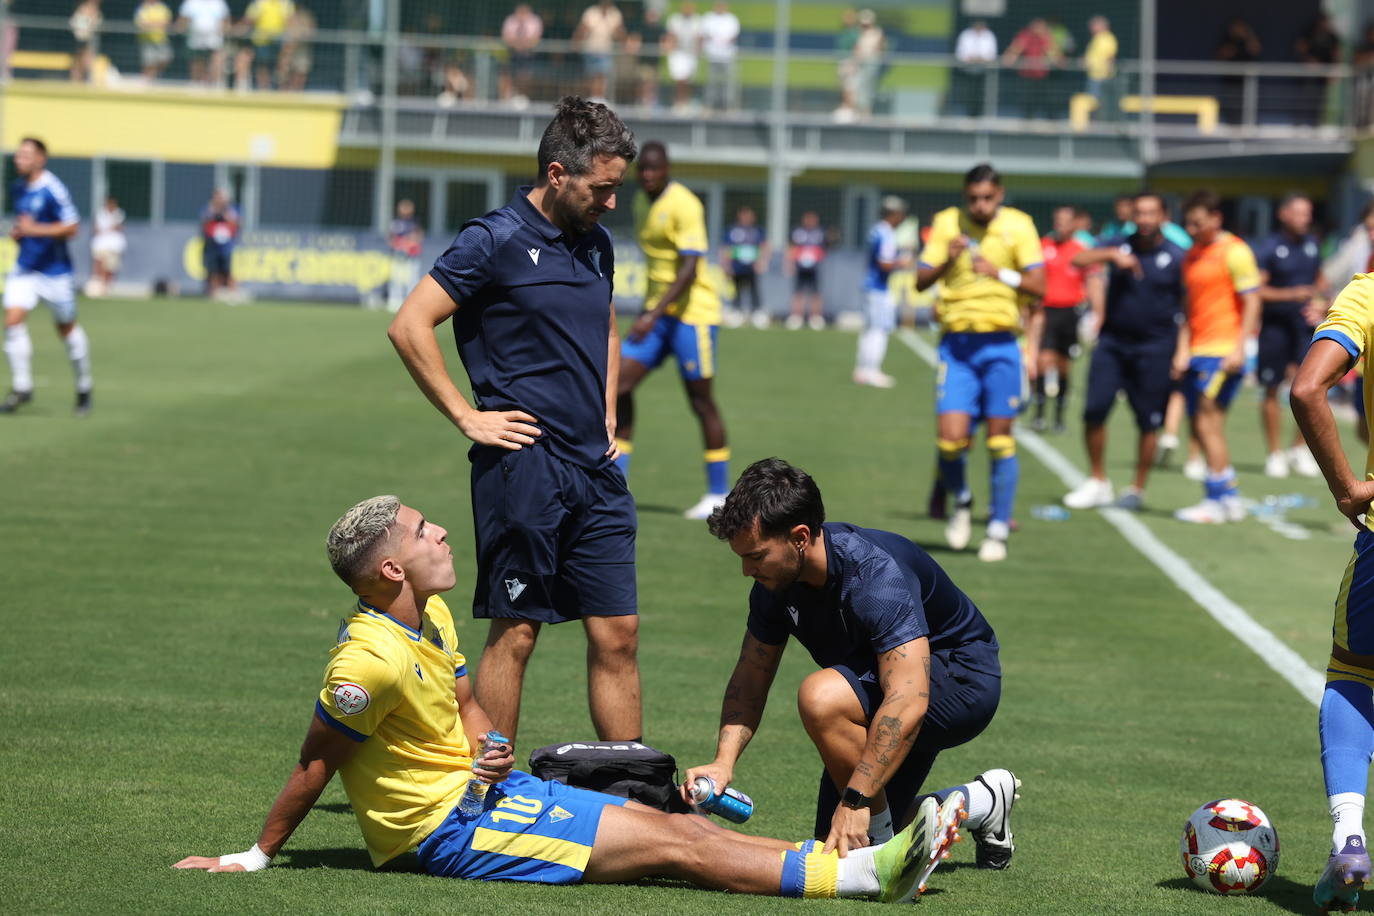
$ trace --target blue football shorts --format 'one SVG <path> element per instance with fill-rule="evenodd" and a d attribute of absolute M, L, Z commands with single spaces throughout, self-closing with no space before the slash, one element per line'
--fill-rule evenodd
<path fill-rule="evenodd" d="M 1190 360 L 1188 371 L 1182 382 L 1189 416 L 1193 416 L 1202 397 L 1212 400 L 1223 410 L 1227 408 L 1241 385 L 1244 376 L 1240 373 L 1225 373 L 1221 368 L 1224 356 L 1193 356 Z"/>
<path fill-rule="evenodd" d="M 623 806 L 628 799 L 539 779 L 522 771 L 513 771 L 507 779 L 489 790 L 485 810 L 478 816 L 463 816 L 456 807 L 434 832 L 419 845 L 415 853 L 428 873 L 438 876 L 490 881 L 501 880 L 556 884 L 579 883 L 590 858 L 600 820 L 606 806 Z"/>
<path fill-rule="evenodd" d="M 633 359 L 651 370 L 657 368 L 671 353 L 676 359 L 681 377 L 686 381 L 714 378 L 715 372 L 718 326 L 686 324 L 677 318 L 665 316 L 657 320 L 648 334 L 638 341 L 622 340 L 621 349 L 622 359 Z"/>
<path fill-rule="evenodd" d="M 937 414 L 964 413 L 974 417 L 995 418 L 1011 418 L 1017 415 L 1024 400 L 1025 379 L 1019 345 L 1011 332 L 986 333 L 946 333 L 940 341 L 936 392 Z"/>

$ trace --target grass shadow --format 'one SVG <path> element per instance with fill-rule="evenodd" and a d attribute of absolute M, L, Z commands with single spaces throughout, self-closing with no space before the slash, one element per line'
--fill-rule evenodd
<path fill-rule="evenodd" d="M 641 513 L 661 514 L 681 516 L 683 511 L 681 507 L 668 506 L 656 504 L 636 503 L 636 510 Z"/>
<path fill-rule="evenodd" d="M 274 862 L 273 868 L 298 869 L 311 869 L 326 868 L 340 870 L 374 871 L 370 857 L 364 848 L 350 847 L 326 849 L 303 849 L 287 847 Z M 388 864 L 387 871 L 423 872 L 418 862 L 412 855 L 398 858 L 395 865 Z"/>
<path fill-rule="evenodd" d="M 353 809 L 350 803 L 335 803 L 317 804 L 311 810 L 329 813 L 334 813 L 353 814 Z"/>
<path fill-rule="evenodd" d="M 1312 891 L 1311 885 L 1297 882 L 1284 876 L 1274 874 L 1255 896 L 1264 899 L 1289 912 L 1310 916 L 1315 910 L 1311 895 Z M 1178 877 L 1155 883 L 1157 888 L 1206 895 L 1206 892 L 1201 890 L 1187 877 Z"/>

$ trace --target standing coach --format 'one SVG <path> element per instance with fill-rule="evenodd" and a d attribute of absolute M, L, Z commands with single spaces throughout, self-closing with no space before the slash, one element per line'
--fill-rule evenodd
<path fill-rule="evenodd" d="M 480 701 L 495 727 L 513 739 L 517 732 L 524 672 L 542 624 L 582 619 L 587 633 L 589 703 L 594 727 L 601 740 L 638 740 L 642 731 L 637 646 L 634 504 L 622 473 L 613 464 L 619 348 L 612 298 L 614 258 L 612 240 L 598 218 L 616 206 L 616 195 L 637 148 L 632 134 L 607 106 L 566 96 L 540 141 L 536 184 L 520 188 L 508 205 L 464 224 L 456 238 L 404 302 L 387 333 L 407 368 L 428 399 L 469 439 L 477 567 L 473 616 L 492 620 L 481 663 Z M 434 328 L 450 317 L 477 406 L 470 406 L 447 372 Z"/>

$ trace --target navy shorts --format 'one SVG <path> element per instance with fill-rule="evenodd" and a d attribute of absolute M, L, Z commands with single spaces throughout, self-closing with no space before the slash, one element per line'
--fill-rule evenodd
<path fill-rule="evenodd" d="M 203 265 L 207 275 L 221 274 L 227 277 L 231 275 L 232 254 L 232 247 L 207 241 L 204 245 L 203 254 Z"/>
<path fill-rule="evenodd" d="M 1257 374 L 1261 386 L 1270 387 L 1280 385 L 1285 379 L 1288 367 L 1300 364 L 1305 357 L 1311 342 L 1314 329 L 1303 315 L 1300 308 L 1291 305 L 1266 309 L 1263 314 L 1258 344 Z"/>
<path fill-rule="evenodd" d="M 591 616 L 617 616 L 637 613 L 635 565 L 636 510 L 622 471 L 610 463 L 599 469 L 588 469 L 559 458 L 543 443 L 512 451 L 491 447 L 473 447 L 471 480 L 477 564 L 473 609 L 475 618 L 509 618 L 555 623 Z"/>
<path fill-rule="evenodd" d="M 1172 386 L 1171 368 L 1176 342 L 1171 339 L 1135 343 L 1122 341 L 1105 335 L 1100 338 L 1091 358 L 1084 409 L 1084 423 L 1095 426 L 1104 424 L 1119 393 L 1124 391 L 1141 433 L 1158 429 L 1162 424 Z"/>
<path fill-rule="evenodd" d="M 1082 310 L 1074 305 L 1069 307 L 1047 307 L 1043 309 L 1044 317 L 1044 328 L 1039 346 L 1040 352 L 1051 351 L 1067 357 L 1072 355 L 1073 349 L 1078 346 L 1078 327 Z"/>
<path fill-rule="evenodd" d="M 888 781 L 885 788 L 894 823 L 900 823 L 920 791 L 939 752 L 968 742 L 981 733 L 991 721 L 1000 702 L 1001 676 L 986 673 L 985 669 L 997 667 L 996 648 L 969 646 L 932 652 L 930 672 L 930 702 L 915 743 L 897 771 Z M 869 720 L 883 700 L 875 661 L 872 665 L 833 665 L 854 690 Z M 820 839 L 828 836 L 832 817 L 839 800 L 839 792 L 824 770 L 820 778 L 814 834 Z"/>
<path fill-rule="evenodd" d="M 819 292 L 819 277 L 818 268 L 814 267 L 810 268 L 798 267 L 795 275 L 794 290 L 798 292 Z"/>

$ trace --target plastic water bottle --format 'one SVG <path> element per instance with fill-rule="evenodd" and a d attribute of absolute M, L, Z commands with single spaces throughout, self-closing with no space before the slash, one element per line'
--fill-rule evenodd
<path fill-rule="evenodd" d="M 733 823 L 743 823 L 753 814 L 754 804 L 751 798 L 743 793 L 729 787 L 717 794 L 715 781 L 708 777 L 703 776 L 695 778 L 691 795 L 695 803 L 703 810 L 717 815 Z"/>
<path fill-rule="evenodd" d="M 1031 507 L 1031 513 L 1032 517 L 1039 520 L 1057 522 L 1067 520 L 1070 516 L 1070 511 L 1061 506 L 1054 504 L 1047 505 L 1039 505 Z"/>
<path fill-rule="evenodd" d="M 469 780 L 458 805 L 459 812 L 467 817 L 482 814 L 489 785 L 474 774 Z M 510 744 L 510 740 L 494 729 L 484 735 L 480 756 Z"/>

